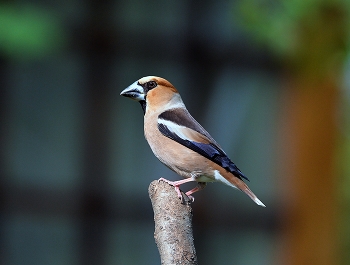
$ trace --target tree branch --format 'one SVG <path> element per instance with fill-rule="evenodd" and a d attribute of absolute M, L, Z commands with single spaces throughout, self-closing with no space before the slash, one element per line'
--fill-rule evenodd
<path fill-rule="evenodd" d="M 186 195 L 183 204 L 176 194 L 174 187 L 162 181 L 159 182 L 155 180 L 149 185 L 149 195 L 153 206 L 155 225 L 155 231 L 154 236 L 160 254 L 161 264 L 165 265 L 180 264 L 193 264 L 198 265 L 196 253 L 193 240 L 194 241 L 192 229 L 192 208 L 189 200 Z"/>

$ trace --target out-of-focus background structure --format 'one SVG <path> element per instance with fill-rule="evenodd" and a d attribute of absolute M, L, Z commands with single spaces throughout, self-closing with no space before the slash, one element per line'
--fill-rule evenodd
<path fill-rule="evenodd" d="M 153 237 L 153 214 L 147 191 L 150 182 L 160 177 L 179 178 L 154 157 L 143 136 L 143 115 L 139 105 L 119 96 L 120 91 L 143 76 L 156 75 L 166 78 L 177 87 L 190 112 L 213 136 L 250 180 L 249 186 L 268 207 L 263 208 L 256 205 L 245 195 L 221 184 L 209 184 L 205 190 L 197 194 L 194 206 L 194 231 L 199 264 L 281 264 L 286 265 L 317 264 L 350 264 L 350 80 L 349 42 L 350 38 L 350 3 L 346 0 L 259 1 L 255 0 L 151 1 L 88 1 L 64 0 L 60 1 L 1 1 L 0 9 L 0 264 L 9 265 L 66 265 L 159 264 L 160 260 Z"/>

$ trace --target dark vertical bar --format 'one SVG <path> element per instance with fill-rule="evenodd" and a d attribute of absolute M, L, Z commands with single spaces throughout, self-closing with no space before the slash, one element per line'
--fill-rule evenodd
<path fill-rule="evenodd" d="M 108 95 L 109 97 L 108 87 L 110 79 L 110 71 L 112 64 L 112 56 L 114 48 L 113 41 L 113 34 L 108 31 L 108 15 L 112 6 L 110 1 L 107 0 L 103 1 L 91 1 L 88 3 L 90 12 L 86 26 L 83 32 L 81 45 L 83 50 L 87 68 L 86 77 L 87 90 L 85 101 L 86 105 L 85 110 L 85 131 L 84 140 L 85 146 L 84 155 L 83 190 L 81 198 L 81 210 L 80 214 L 81 226 L 81 257 L 80 264 L 100 265 L 105 263 L 106 235 L 107 233 L 105 225 L 108 214 L 106 190 L 107 190 L 107 174 L 106 169 L 107 153 L 107 136 L 109 116 Z"/>
<path fill-rule="evenodd" d="M 215 54 L 212 49 L 203 38 L 203 36 L 199 37 L 198 35 L 200 24 L 198 21 L 202 21 L 203 17 L 207 16 L 207 12 L 211 9 L 211 3 L 203 0 L 199 6 L 197 1 L 191 0 L 188 4 L 189 12 L 186 13 L 190 15 L 188 19 L 189 22 L 186 28 L 186 34 L 185 57 L 188 65 L 190 65 L 191 79 L 189 79 L 192 83 L 188 85 L 191 89 L 188 102 L 191 102 L 195 105 L 191 106 L 191 114 L 199 119 L 204 115 L 208 100 L 213 91 L 213 86 L 215 81 L 214 78 L 223 65 Z M 201 98 L 197 98 L 199 94 Z"/>
<path fill-rule="evenodd" d="M 6 91 L 8 84 L 6 77 L 6 70 L 7 62 L 4 58 L 0 57 L 0 151 L 1 149 L 0 156 L 0 248 L 2 251 L 0 251 L 0 264 L 4 264 L 4 260 L 5 258 L 3 253 L 5 248 L 4 235 L 4 223 L 5 201 L 6 199 L 4 183 L 5 175 L 4 169 L 5 153 L 4 154 L 5 146 L 5 136 L 6 121 L 5 117 L 6 111 L 6 105 L 7 107 L 6 100 L 7 96 Z"/>

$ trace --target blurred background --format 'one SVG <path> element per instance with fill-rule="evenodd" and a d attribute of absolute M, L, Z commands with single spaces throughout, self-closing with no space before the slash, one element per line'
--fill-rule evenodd
<path fill-rule="evenodd" d="M 0 1 L 0 264 L 8 265 L 111 264 L 161 264 L 153 236 L 154 229 L 153 214 L 147 190 L 150 182 L 161 177 L 175 180 L 180 178 L 164 166 L 154 157 L 143 136 L 143 115 L 139 104 L 118 95 L 122 90 L 143 76 L 154 75 L 166 78 L 178 88 L 189 111 L 213 136 L 250 180 L 249 186 L 265 204 L 266 208 L 258 207 L 244 194 L 220 184 L 209 184 L 205 190 L 196 194 L 193 222 L 199 264 L 299 264 L 350 264 L 350 69 L 349 51 L 350 29 L 350 2 L 346 0 L 278 0 L 274 1 L 242 0 L 162 1 L 158 0 L 100 1 Z"/>

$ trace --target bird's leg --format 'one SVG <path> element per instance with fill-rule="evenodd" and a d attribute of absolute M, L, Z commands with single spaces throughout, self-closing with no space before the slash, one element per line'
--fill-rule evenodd
<path fill-rule="evenodd" d="M 160 178 L 159 180 L 158 178 L 158 183 L 159 181 L 163 181 L 165 182 L 172 186 L 174 186 L 175 190 L 176 191 L 179 198 L 182 199 L 183 199 L 182 196 L 179 186 L 183 184 L 188 182 L 195 181 L 195 179 L 191 178 L 187 178 L 182 180 L 176 181 L 171 181 L 164 178 Z M 194 200 L 192 196 L 190 196 L 190 198 L 192 201 Z M 186 194 L 187 196 L 187 193 Z"/>
<path fill-rule="evenodd" d="M 205 182 L 198 182 L 198 185 L 194 188 L 190 190 L 185 193 L 192 201 L 193 203 L 194 201 L 194 197 L 190 195 L 205 188 L 207 183 Z"/>

